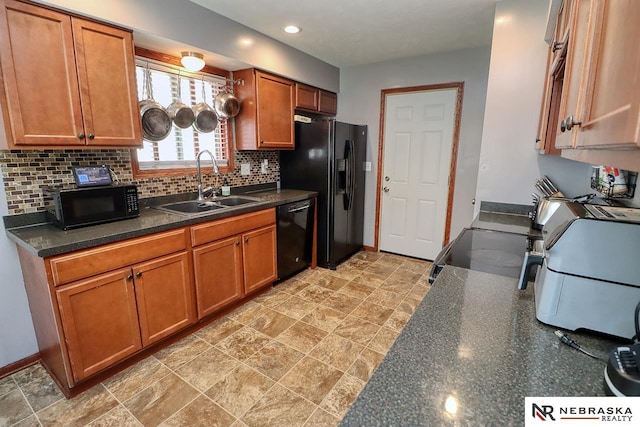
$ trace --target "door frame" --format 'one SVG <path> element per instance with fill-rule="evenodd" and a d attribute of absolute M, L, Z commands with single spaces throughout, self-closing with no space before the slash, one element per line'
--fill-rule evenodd
<path fill-rule="evenodd" d="M 376 189 L 376 207 L 375 218 L 374 251 L 379 251 L 379 244 L 381 208 L 381 194 L 384 157 L 384 140 L 386 105 L 386 99 L 387 95 L 416 92 L 421 92 L 438 90 L 457 89 L 453 134 L 451 162 L 449 169 L 447 208 L 443 246 L 449 243 L 454 191 L 455 187 L 455 179 L 459 141 L 461 115 L 464 87 L 464 82 L 451 82 L 439 84 L 415 86 L 398 88 L 386 89 L 381 90 L 380 118 L 378 150 L 377 180 Z"/>

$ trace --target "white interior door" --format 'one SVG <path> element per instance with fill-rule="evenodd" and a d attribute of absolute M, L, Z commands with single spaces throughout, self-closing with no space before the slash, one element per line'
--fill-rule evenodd
<path fill-rule="evenodd" d="M 433 260 L 441 249 L 445 232 L 449 186 L 449 179 L 454 131 L 457 89 L 447 89 L 393 94 L 386 95 L 383 168 L 381 203 L 380 250 L 421 258 Z"/>

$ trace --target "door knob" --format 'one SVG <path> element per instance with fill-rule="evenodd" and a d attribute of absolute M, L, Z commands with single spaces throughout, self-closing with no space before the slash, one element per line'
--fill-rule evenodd
<path fill-rule="evenodd" d="M 389 193 L 389 188 L 388 187 L 384 187 L 383 190 L 383 191 L 387 193 L 388 191 Z"/>
<path fill-rule="evenodd" d="M 384 180 L 385 178 L 385 182 L 386 180 L 387 182 L 391 179 L 390 178 L 389 176 L 385 176 Z"/>

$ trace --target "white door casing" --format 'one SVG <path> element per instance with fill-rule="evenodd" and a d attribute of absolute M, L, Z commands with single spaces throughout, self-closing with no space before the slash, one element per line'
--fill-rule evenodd
<path fill-rule="evenodd" d="M 449 184 L 456 117 L 457 88 L 410 92 L 392 93 L 386 95 L 384 117 L 384 148 L 381 189 L 380 250 L 425 259 L 434 260 L 444 243 L 449 195 Z"/>

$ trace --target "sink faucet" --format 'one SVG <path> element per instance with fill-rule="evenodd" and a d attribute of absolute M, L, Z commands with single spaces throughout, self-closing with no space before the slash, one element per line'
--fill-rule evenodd
<path fill-rule="evenodd" d="M 219 175 L 219 169 L 217 165 L 216 160 L 213 154 L 208 150 L 203 150 L 198 153 L 196 161 L 197 165 L 197 177 L 198 201 L 202 201 L 205 200 L 203 194 L 202 184 L 201 167 L 200 158 L 203 153 L 208 153 L 212 160 L 214 174 Z"/>

